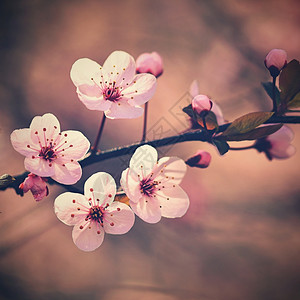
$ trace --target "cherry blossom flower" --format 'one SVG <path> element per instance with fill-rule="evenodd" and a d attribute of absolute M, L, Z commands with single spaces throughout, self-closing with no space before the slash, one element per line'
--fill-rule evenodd
<path fill-rule="evenodd" d="M 259 152 L 264 152 L 269 160 L 276 159 L 285 159 L 290 157 L 295 154 L 296 150 L 294 146 L 290 144 L 293 139 L 294 135 L 292 130 L 288 127 L 284 125 L 276 132 L 266 137 L 257 140 L 254 146 Z"/>
<path fill-rule="evenodd" d="M 90 146 L 90 144 L 86 137 L 80 132 L 71 130 L 60 132 L 60 124 L 57 118 L 52 113 L 48 113 L 41 116 L 37 116 L 33 118 L 29 128 L 14 130 L 11 135 L 11 141 L 14 149 L 26 157 L 24 163 L 25 169 L 41 177 L 50 177 L 60 183 L 67 184 L 74 184 L 81 178 L 82 172 L 81 166 L 77 161 L 84 157 Z"/>
<path fill-rule="evenodd" d="M 49 192 L 45 179 L 42 178 L 32 173 L 30 173 L 26 178 L 23 183 L 20 184 L 19 188 L 23 190 L 24 194 L 30 190 L 33 196 L 36 201 L 40 201 L 41 200 L 49 194 Z"/>
<path fill-rule="evenodd" d="M 84 189 L 84 195 L 76 193 L 67 192 L 60 195 L 55 199 L 54 206 L 55 212 L 58 218 L 67 225 L 73 226 L 72 237 L 74 242 L 78 248 L 84 251 L 93 251 L 101 245 L 103 241 L 105 233 L 114 234 L 122 234 L 126 233 L 130 230 L 134 223 L 135 216 L 129 206 L 123 203 L 114 200 L 116 192 L 116 185 L 114 179 L 107 173 L 99 172 L 94 174 L 85 182 Z"/>
<path fill-rule="evenodd" d="M 125 52 L 121 51 L 115 51 L 107 58 L 102 67 L 96 62 L 87 58 L 81 58 L 74 63 L 71 69 L 70 75 L 73 82 L 77 89 L 77 93 L 80 100 L 85 104 L 88 109 L 104 111 L 106 117 L 113 119 L 118 118 L 137 118 L 143 114 L 143 109 L 140 105 L 146 103 L 154 94 L 156 87 L 156 78 L 151 74 L 135 74 L 136 69 L 135 62 L 132 56 Z"/>
<path fill-rule="evenodd" d="M 287 62 L 287 54 L 285 50 L 279 49 L 272 49 L 267 55 L 264 61 L 266 67 L 269 71 L 272 77 L 277 77 L 282 69 L 286 66 Z"/>
<path fill-rule="evenodd" d="M 144 53 L 139 56 L 136 61 L 136 69 L 137 73 L 148 73 L 153 74 L 157 79 L 163 72 L 163 63 L 162 58 L 157 52 L 153 52 L 151 53 Z"/>
<path fill-rule="evenodd" d="M 211 111 L 215 114 L 217 121 L 218 125 L 226 124 L 225 123 L 224 119 L 220 106 L 210 99 L 211 103 L 212 101 L 212 106 Z M 199 86 L 197 80 L 195 80 L 191 83 L 189 91 L 190 94 L 193 98 L 199 95 Z"/>
<path fill-rule="evenodd" d="M 189 199 L 186 193 L 179 185 L 186 172 L 186 165 L 183 160 L 176 157 L 166 157 L 162 158 L 157 162 L 158 155 L 156 149 L 148 145 L 144 145 L 137 149 L 131 158 L 129 167 L 122 172 L 121 180 L 121 184 L 125 192 L 129 199 L 129 203 L 132 209 L 140 218 L 149 223 L 156 223 L 160 221 L 161 217 L 173 218 L 183 216 L 186 212 L 189 206 Z"/>
<path fill-rule="evenodd" d="M 209 166 L 211 160 L 211 156 L 209 152 L 202 150 L 198 150 L 192 157 L 188 159 L 185 163 L 191 167 L 206 168 Z"/>

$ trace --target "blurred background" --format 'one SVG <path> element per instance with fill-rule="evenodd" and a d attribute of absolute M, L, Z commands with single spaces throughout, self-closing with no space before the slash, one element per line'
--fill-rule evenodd
<path fill-rule="evenodd" d="M 51 185 L 49 196 L 37 204 L 29 192 L 21 199 L 12 189 L 0 193 L 0 299 L 48 300 L 53 299 L 129 300 L 142 299 L 168 300 L 187 299 L 300 299 L 300 244 L 299 151 L 291 159 L 268 161 L 264 155 L 252 150 L 228 153 L 222 158 L 212 146 L 199 142 L 189 142 L 159 149 L 160 156 L 176 156 L 186 159 L 199 149 L 205 149 L 213 155 L 210 168 L 202 170 L 189 168 L 182 185 L 190 197 L 190 207 L 186 215 L 179 219 L 164 219 L 156 225 L 146 224 L 137 218 L 134 226 L 128 234 L 119 236 L 107 235 L 101 247 L 90 253 L 79 251 L 72 241 L 71 228 L 60 222 L 53 213 L 53 202 L 56 196 L 66 190 Z M 181 110 L 190 100 L 187 93 L 193 79 L 198 79 L 201 93 L 207 94 L 221 106 L 226 119 L 230 121 L 247 112 L 272 109 L 271 103 L 259 82 L 271 80 L 263 63 L 266 54 L 274 47 L 287 50 L 289 60 L 299 58 L 299 2 L 295 0 L 278 1 L 270 0 L 187 1 L 147 0 L 108 1 L 92 0 L 29 0 L 24 1 L 1 1 L 0 90 L 0 172 L 16 175 L 24 172 L 23 157 L 12 149 L 9 135 L 14 129 L 28 127 L 34 116 L 50 112 L 57 116 L 63 130 L 71 129 L 80 130 L 93 142 L 101 119 L 101 113 L 88 110 L 78 99 L 69 76 L 71 66 L 78 58 L 88 57 L 102 64 L 113 50 L 123 50 L 135 57 L 144 52 L 158 51 L 164 59 L 164 74 L 159 78 L 157 92 L 149 104 L 148 140 L 180 133 L 189 126 Z M 100 146 L 104 149 L 132 143 L 140 139 L 142 134 L 142 118 L 132 120 L 107 120 Z M 121 171 L 128 165 L 129 156 L 102 162 L 86 169 L 78 187 L 95 171 L 109 171 L 118 182 Z M 296 134 L 293 143 L 300 150 L 300 126 L 290 125 Z"/>

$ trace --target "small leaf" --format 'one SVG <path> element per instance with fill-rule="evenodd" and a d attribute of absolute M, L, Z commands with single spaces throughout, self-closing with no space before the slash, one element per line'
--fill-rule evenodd
<path fill-rule="evenodd" d="M 288 103 L 288 107 L 289 109 L 294 108 L 299 108 L 300 106 L 300 92 L 298 93 L 297 93 L 295 97 Z"/>
<path fill-rule="evenodd" d="M 212 130 L 217 128 L 218 130 L 218 125 L 217 120 L 215 115 L 211 110 L 210 113 L 209 111 L 205 117 L 206 126 L 208 130 Z M 204 127 L 203 121 L 202 117 L 198 117 L 197 121 L 200 126 Z"/>
<path fill-rule="evenodd" d="M 125 204 L 129 205 L 129 199 L 126 194 L 120 194 L 115 196 L 115 201 L 118 201 Z"/>
<path fill-rule="evenodd" d="M 281 128 L 283 124 L 275 124 L 277 125 L 261 126 L 263 127 L 256 128 L 246 133 L 244 133 L 236 135 L 224 136 L 224 140 L 229 141 L 239 141 L 250 140 L 254 140 L 265 137 L 277 131 Z"/>
<path fill-rule="evenodd" d="M 254 129 L 265 122 L 266 121 L 273 115 L 273 112 L 255 112 L 253 113 L 249 113 L 233 121 L 229 127 L 223 132 L 222 136 L 232 136 L 248 132 Z"/>
<path fill-rule="evenodd" d="M 291 101 L 295 96 L 297 94 L 300 92 L 300 68 L 299 61 L 295 60 L 290 61 L 287 65 L 282 71 L 279 78 L 279 85 L 281 92 L 280 94 L 281 102 L 286 104 L 287 105 L 289 101 Z"/>
<path fill-rule="evenodd" d="M 224 155 L 229 150 L 229 146 L 227 142 L 223 140 L 218 139 L 214 139 L 213 142 L 213 143 L 217 148 L 220 154 L 220 155 Z"/>
<path fill-rule="evenodd" d="M 193 109 L 191 104 L 189 104 L 189 105 L 185 107 L 182 109 L 183 111 L 184 112 L 194 120 L 197 121 L 197 117 Z"/>
<path fill-rule="evenodd" d="M 265 90 L 270 98 L 273 99 L 273 83 L 271 82 L 261 82 L 262 85 Z M 275 86 L 275 98 L 278 105 L 280 102 L 280 93 L 279 89 Z"/>
<path fill-rule="evenodd" d="M 0 188 L 6 189 L 5 188 L 7 187 L 13 182 L 15 181 L 15 178 L 10 175 L 6 174 L 2 174 L 4 175 L 0 176 Z"/>

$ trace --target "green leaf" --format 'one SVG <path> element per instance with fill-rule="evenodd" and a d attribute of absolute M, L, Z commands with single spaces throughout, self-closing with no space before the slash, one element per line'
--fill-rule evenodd
<path fill-rule="evenodd" d="M 298 93 L 297 93 L 295 97 L 288 103 L 288 107 L 289 109 L 294 108 L 299 108 L 300 106 L 300 92 Z"/>
<path fill-rule="evenodd" d="M 238 134 L 236 135 L 224 136 L 224 140 L 229 141 L 239 141 L 250 140 L 254 140 L 265 137 L 277 131 L 281 128 L 283 124 L 277 124 L 275 125 L 270 125 L 257 128 L 254 129 L 246 133 Z"/>
<path fill-rule="evenodd" d="M 254 129 L 265 122 L 266 121 L 273 115 L 273 112 L 255 112 L 253 113 L 249 113 L 243 116 L 238 118 L 232 122 L 230 126 L 225 130 L 221 136 L 233 136 L 248 132 Z"/>
<path fill-rule="evenodd" d="M 269 96 L 272 100 L 273 98 L 273 83 L 271 82 L 261 82 L 262 85 L 266 92 Z M 278 105 L 280 102 L 280 93 L 279 89 L 275 86 L 275 98 Z"/>
<path fill-rule="evenodd" d="M 279 85 L 281 92 L 280 94 L 281 102 L 287 105 L 295 96 L 297 94 L 300 92 L 300 68 L 299 61 L 295 60 L 290 61 L 287 65 L 282 71 L 279 78 Z"/>
<path fill-rule="evenodd" d="M 217 148 L 221 156 L 222 155 L 223 155 L 228 152 L 229 148 L 229 146 L 227 142 L 223 140 L 217 139 L 215 139 L 212 141 L 213 143 Z"/>
<path fill-rule="evenodd" d="M 0 189 L 3 189 L 7 187 L 13 182 L 15 181 L 15 178 L 10 175 L 6 174 L 2 174 L 4 175 L 0 176 Z"/>

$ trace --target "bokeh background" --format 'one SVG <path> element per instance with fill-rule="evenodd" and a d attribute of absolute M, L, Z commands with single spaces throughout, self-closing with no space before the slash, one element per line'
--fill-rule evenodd
<path fill-rule="evenodd" d="M 187 299 L 300 299 L 300 246 L 299 151 L 291 159 L 269 162 L 265 156 L 254 151 L 231 152 L 221 157 L 212 146 L 197 142 L 189 142 L 159 149 L 160 155 L 177 156 L 186 159 L 200 148 L 208 150 L 212 155 L 212 162 L 209 168 L 204 170 L 189 168 L 182 185 L 190 197 L 190 209 L 184 217 L 176 220 L 166 219 L 155 225 L 147 224 L 136 218 L 136 224 L 128 234 L 120 236 L 106 235 L 103 245 L 93 253 L 85 253 L 77 249 L 71 238 L 71 228 L 58 221 L 53 211 L 53 202 L 56 196 L 64 191 L 61 187 L 51 186 L 49 197 L 36 204 L 29 192 L 21 199 L 11 189 L 0 193 L 0 299 L 48 300 L 53 299 L 129 300 L 142 299 L 168 300 Z M 159 79 L 157 91 L 149 105 L 148 139 L 152 139 L 175 134 L 187 128 L 189 124 L 180 109 L 190 100 L 187 93 L 192 80 L 197 79 L 202 93 L 210 95 L 222 108 L 226 119 L 231 120 L 247 112 L 271 109 L 271 103 L 261 87 L 260 82 L 271 80 L 263 64 L 264 56 L 273 48 L 282 48 L 287 51 L 289 59 L 299 59 L 299 35 L 300 6 L 297 0 L 275 1 L 226 0 L 187 1 L 147 0 L 110 1 L 90 0 L 29 0 L 25 1 L 1 1 L 0 90 L 0 172 L 17 175 L 24 171 L 23 157 L 12 149 L 9 137 L 13 129 L 28 127 L 33 116 L 51 112 L 57 116 L 63 129 L 79 129 L 93 142 L 102 116 L 100 112 L 90 111 L 79 101 L 68 73 L 72 65 L 79 57 L 87 57 L 102 63 L 113 50 L 125 50 L 135 57 L 144 52 L 158 51 L 164 59 L 164 74 Z M 134 120 L 108 120 L 101 142 L 101 148 L 105 149 L 134 142 L 141 138 L 142 118 Z M 103 162 L 86 169 L 78 187 L 96 170 L 110 172 L 117 180 L 128 162 L 129 156 Z M 300 150 L 300 126 L 290 125 L 296 134 L 293 143 Z"/>

